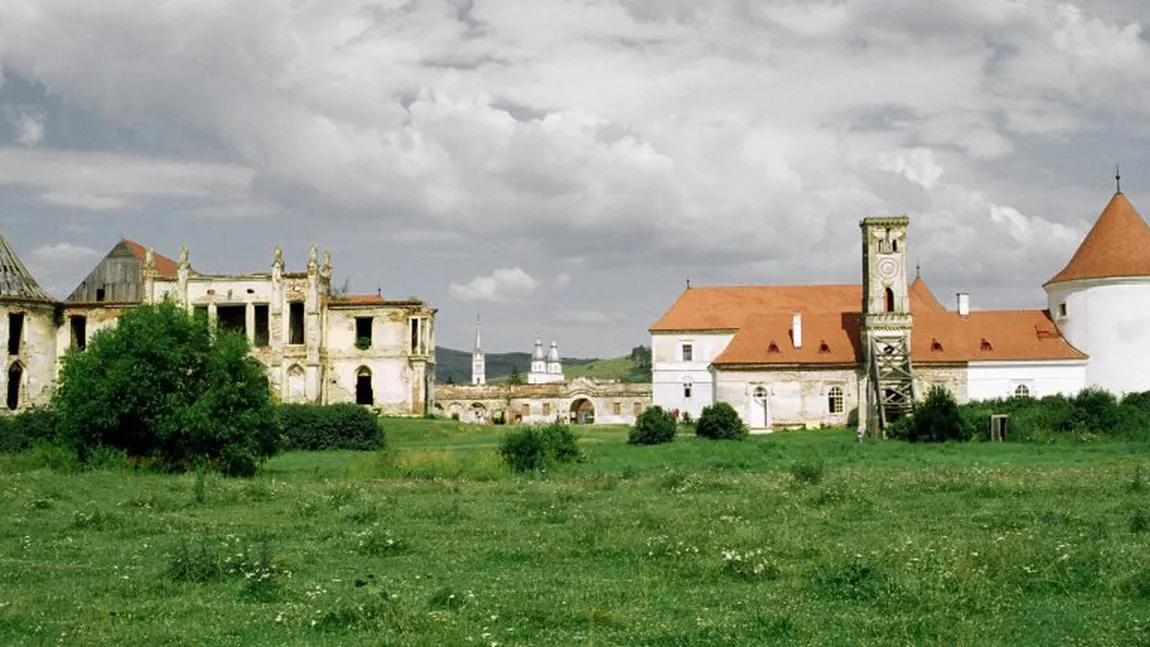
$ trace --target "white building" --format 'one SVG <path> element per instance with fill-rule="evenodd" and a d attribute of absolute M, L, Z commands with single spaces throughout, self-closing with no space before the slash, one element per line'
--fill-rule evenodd
<path fill-rule="evenodd" d="M 855 413 L 862 428 L 878 434 L 886 423 L 905 413 L 935 385 L 945 386 L 961 401 L 1021 396 L 1072 395 L 1089 385 L 1120 393 L 1150 390 L 1150 228 L 1120 191 L 1111 200 L 1067 266 L 1046 284 L 1049 310 L 972 311 L 968 294 L 957 294 L 953 310 L 943 307 L 920 276 L 910 277 L 907 270 L 909 218 L 865 218 L 860 224 L 863 241 L 863 276 L 860 284 L 787 286 L 689 287 L 652 327 L 653 403 L 697 417 L 705 406 L 723 400 L 736 408 L 754 431 L 767 431 L 782 427 L 844 424 Z"/>
<path fill-rule="evenodd" d="M 527 385 L 561 383 L 564 379 L 562 364 L 556 342 L 552 341 L 550 349 L 547 353 L 544 352 L 541 340 L 537 337 L 535 341 L 530 370 L 527 376 Z"/>

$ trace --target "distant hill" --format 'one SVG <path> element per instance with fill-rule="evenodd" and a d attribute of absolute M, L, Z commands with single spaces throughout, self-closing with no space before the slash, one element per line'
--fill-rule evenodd
<path fill-rule="evenodd" d="M 650 382 L 650 371 L 636 369 L 631 359 L 627 357 L 609 359 L 563 358 L 564 373 L 567 378 L 586 377 L 601 379 L 615 379 L 627 382 Z M 436 377 L 438 383 L 469 384 L 471 375 L 471 353 L 442 347 L 436 347 Z M 486 375 L 489 382 L 498 383 L 504 381 L 515 366 L 525 377 L 530 368 L 531 354 L 524 352 L 488 353 L 486 357 Z"/>

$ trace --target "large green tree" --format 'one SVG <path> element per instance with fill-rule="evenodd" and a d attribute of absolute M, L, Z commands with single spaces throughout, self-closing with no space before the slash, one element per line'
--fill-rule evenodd
<path fill-rule="evenodd" d="M 95 334 L 85 350 L 72 351 L 65 357 L 54 401 L 58 413 L 61 434 L 72 440 L 82 460 L 98 445 L 120 448 L 132 456 L 155 459 L 170 469 L 187 469 L 206 465 L 231 475 L 251 475 L 261 461 L 275 452 L 278 430 L 264 367 L 250 355 L 247 340 L 242 335 L 213 328 L 203 316 L 191 315 L 171 302 L 137 307 L 121 317 L 116 327 Z"/>

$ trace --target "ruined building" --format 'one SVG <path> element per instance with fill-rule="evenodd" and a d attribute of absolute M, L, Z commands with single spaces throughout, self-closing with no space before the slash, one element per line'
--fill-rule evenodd
<path fill-rule="evenodd" d="M 389 300 L 379 295 L 353 296 L 334 294 L 331 287 L 332 269 L 330 253 L 321 262 L 313 245 L 305 270 L 289 272 L 278 246 L 269 271 L 235 275 L 209 275 L 193 270 L 186 248 L 175 261 L 126 239 L 117 244 L 63 303 L 57 303 L 42 291 L 7 243 L 0 237 L 0 310 L 9 352 L 4 385 L 9 411 L 48 404 L 61 357 L 70 349 L 83 350 L 94 333 L 114 325 L 121 314 L 141 304 L 169 299 L 192 311 L 200 311 L 223 328 L 246 334 L 256 357 L 267 367 L 274 394 L 283 402 L 337 403 L 354 402 L 388 413 L 420 414 L 433 408 L 435 369 L 434 310 L 420 300 Z"/>

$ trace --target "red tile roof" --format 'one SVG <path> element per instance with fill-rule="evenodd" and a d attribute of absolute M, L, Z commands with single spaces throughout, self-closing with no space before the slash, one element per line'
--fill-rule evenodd
<path fill-rule="evenodd" d="M 1119 192 L 1114 195 L 1065 268 L 1049 280 L 1045 285 L 1072 280 L 1138 276 L 1150 276 L 1150 228 L 1123 193 Z"/>
<path fill-rule="evenodd" d="M 174 279 L 178 277 L 179 262 L 158 253 L 154 253 L 156 273 L 161 277 Z M 147 248 L 140 244 L 130 240 L 124 239 L 123 242 L 137 259 L 144 263 L 146 262 Z"/>
<path fill-rule="evenodd" d="M 713 363 L 718 366 L 787 365 L 855 365 L 862 361 L 860 334 L 862 290 L 861 285 L 826 285 L 818 286 L 781 286 L 705 287 L 688 289 L 662 318 L 650 329 L 652 333 L 682 331 L 736 331 L 733 339 Z M 912 363 L 958 363 L 974 361 L 1079 360 L 1087 358 L 1064 339 L 1045 310 L 973 312 L 964 317 L 945 309 L 920 277 L 909 288 L 910 306 L 913 317 Z M 802 315 L 803 345 L 797 350 L 792 341 L 793 313 Z"/>

